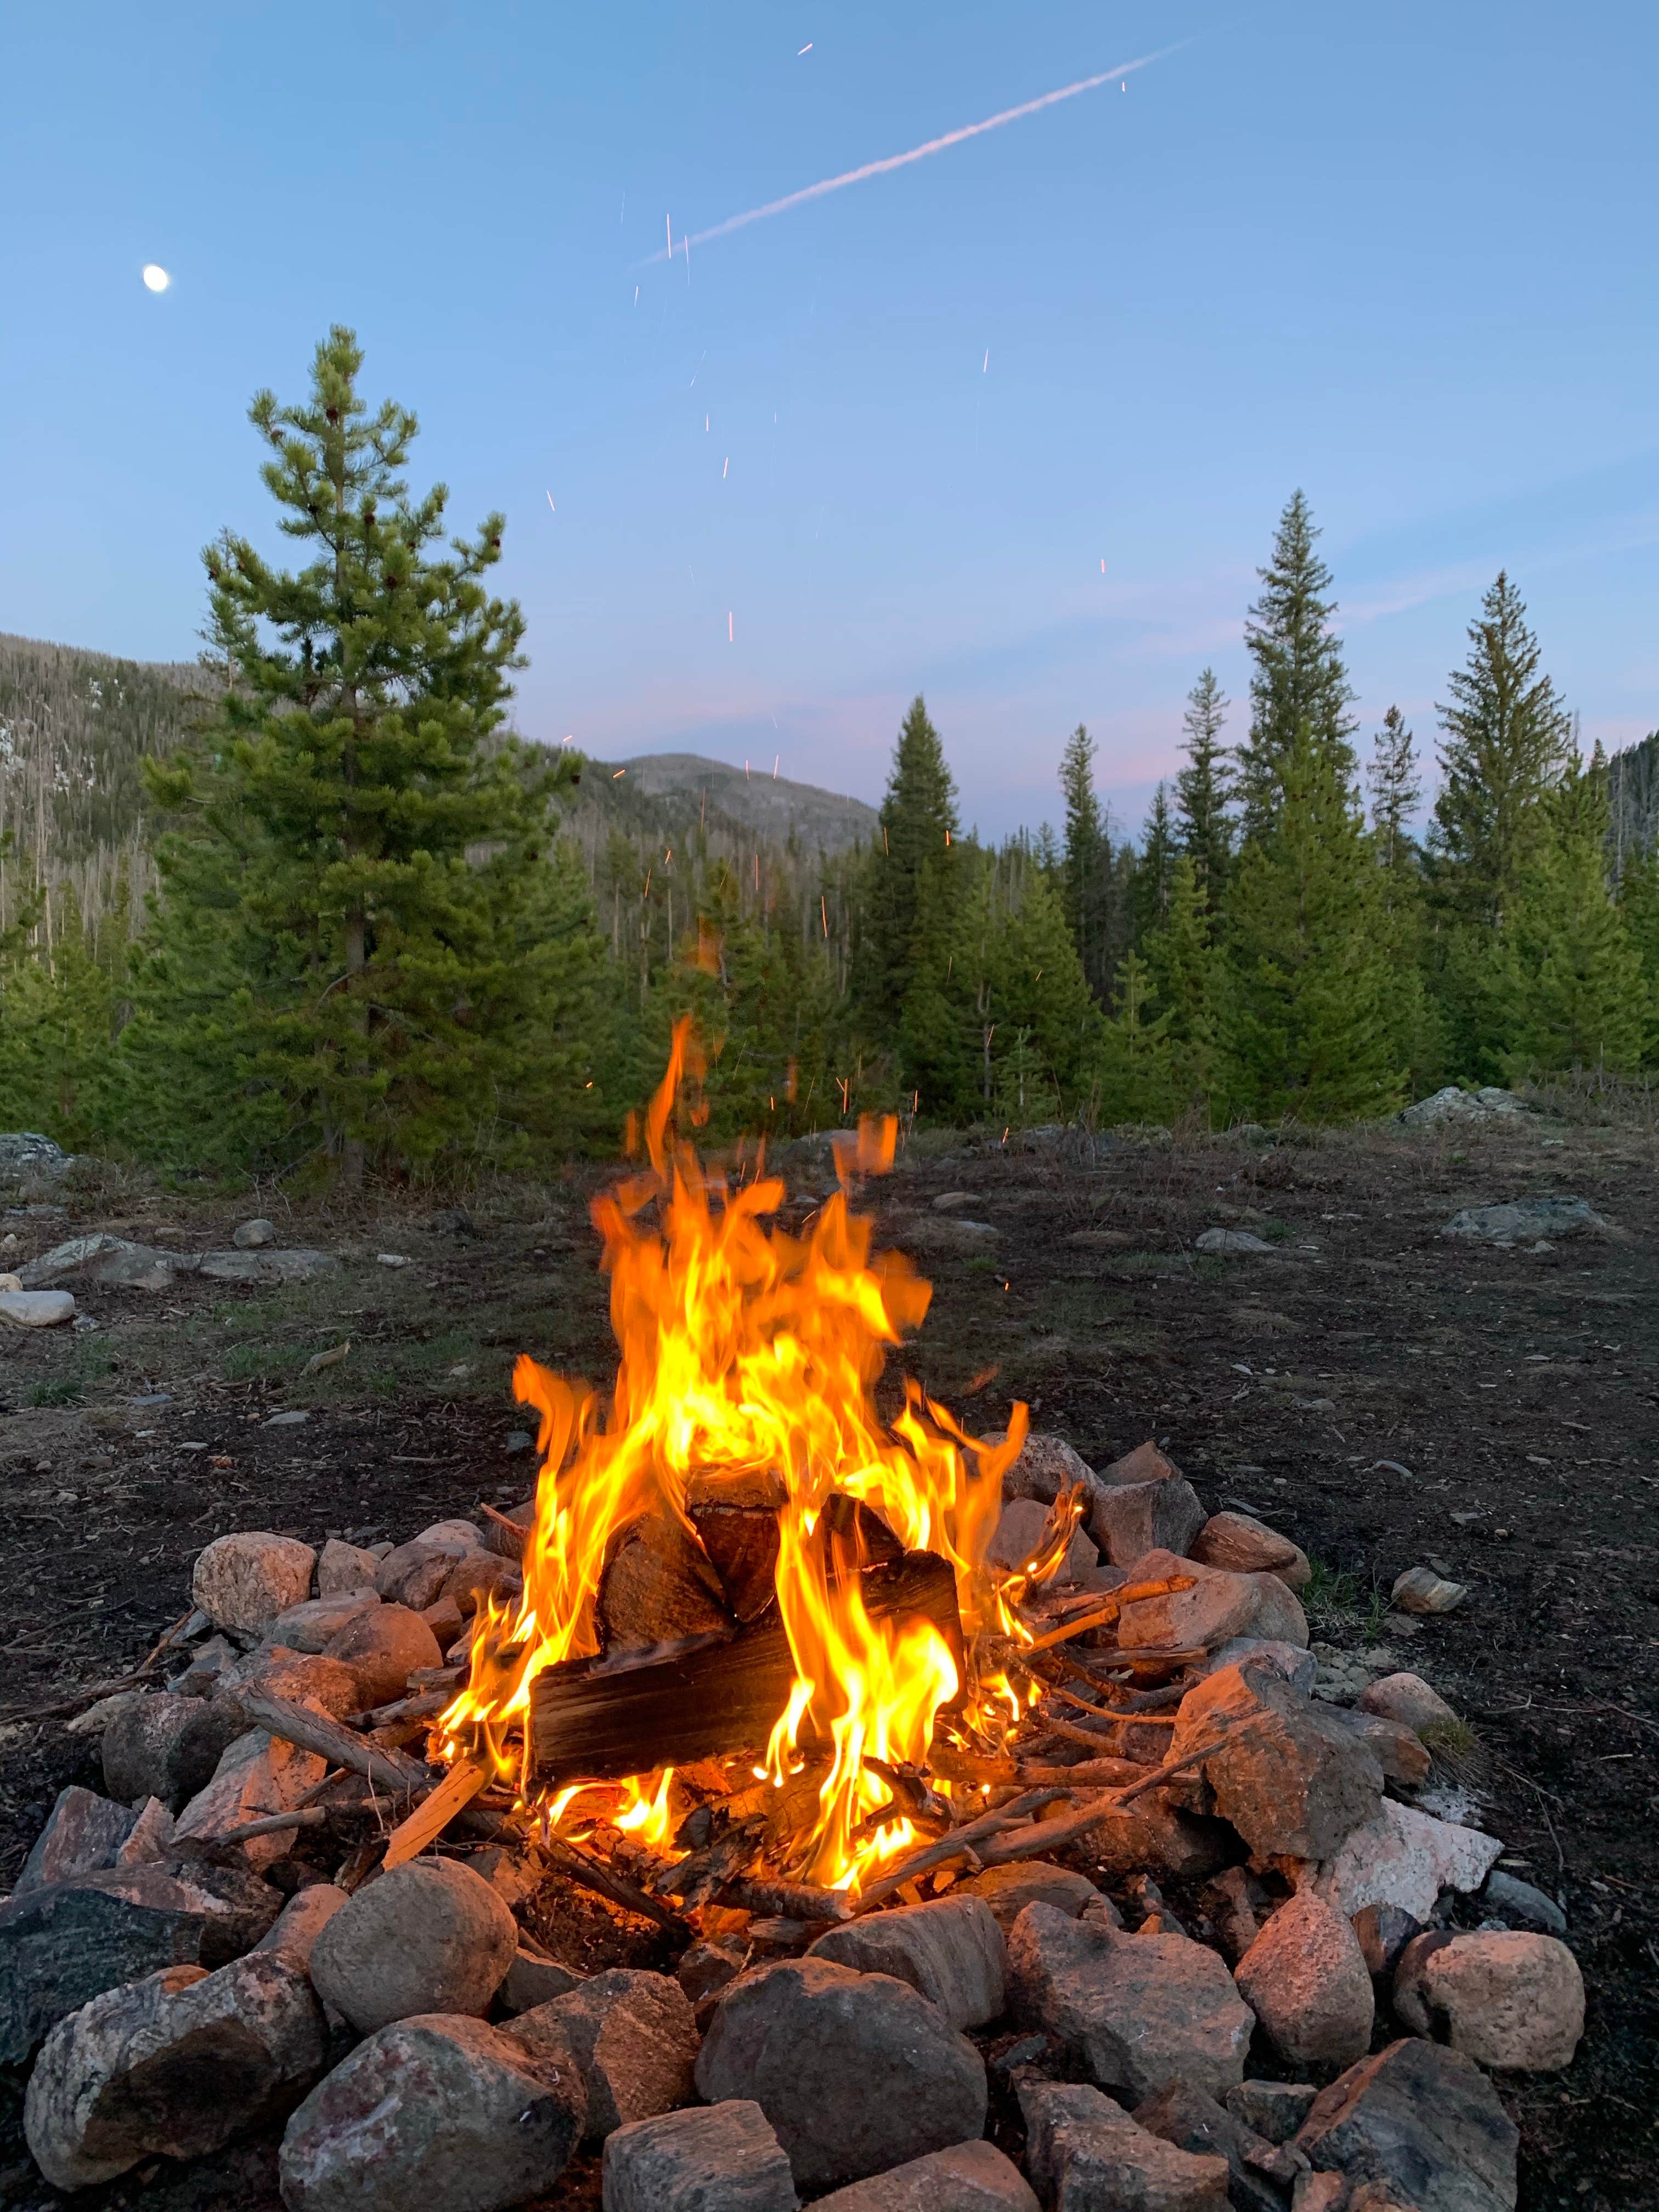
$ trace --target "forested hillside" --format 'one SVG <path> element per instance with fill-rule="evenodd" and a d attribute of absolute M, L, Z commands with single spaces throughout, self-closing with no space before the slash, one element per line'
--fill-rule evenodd
<path fill-rule="evenodd" d="M 945 743 L 918 696 L 902 725 L 881 808 L 681 754 L 606 764 L 524 744 L 509 720 L 525 618 L 488 588 L 505 526 L 489 516 L 473 541 L 447 537 L 441 496 L 404 489 L 413 418 L 360 399 L 356 342 L 338 330 L 321 347 L 306 402 L 255 401 L 270 487 L 312 564 L 285 574 L 228 532 L 208 554 L 210 655 L 200 667 L 146 668 L 16 639 L 0 644 L 0 1119 L 195 1171 L 453 1176 L 610 1146 L 662 1059 L 672 1020 L 691 1012 L 705 1042 L 710 1133 L 800 1133 L 877 1108 L 948 1122 L 1331 1121 L 1385 1114 L 1429 1087 L 1584 1069 L 1637 1076 L 1659 1059 L 1659 733 L 1610 762 L 1583 755 L 1513 580 L 1501 573 L 1476 610 L 1429 738 L 1390 708 L 1367 739 L 1355 722 L 1330 577 L 1303 495 L 1285 507 L 1245 621 L 1250 696 L 1235 706 L 1208 669 L 1195 672 L 1182 730 L 1182 767 L 1134 836 L 1109 819 L 1094 787 L 1095 744 L 1079 726 L 1061 758 L 1060 826 L 988 847 L 962 830 Z"/>

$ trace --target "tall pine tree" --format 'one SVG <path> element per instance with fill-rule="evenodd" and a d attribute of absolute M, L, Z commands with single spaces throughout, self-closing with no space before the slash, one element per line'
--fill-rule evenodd
<path fill-rule="evenodd" d="M 1207 896 L 1191 853 L 1183 852 L 1174 865 L 1167 915 L 1163 926 L 1150 934 L 1145 946 L 1146 965 L 1157 1012 L 1169 1048 L 1171 1090 L 1179 1108 L 1206 1102 L 1213 1079 L 1219 969 Z"/>
<path fill-rule="evenodd" d="M 1110 974 L 1109 936 L 1112 890 L 1110 841 L 1107 823 L 1094 786 L 1095 742 L 1080 723 L 1066 743 L 1060 762 L 1060 780 L 1066 806 L 1063 871 L 1066 915 L 1085 975 L 1097 997 L 1103 998 Z"/>
<path fill-rule="evenodd" d="M 1142 846 L 1136 859 L 1131 893 L 1136 948 L 1143 946 L 1149 933 L 1163 926 L 1168 914 L 1173 872 L 1180 846 L 1165 783 L 1158 783 L 1144 830 Z"/>
<path fill-rule="evenodd" d="M 1331 774 L 1345 787 L 1352 781 L 1356 764 L 1349 740 L 1355 726 L 1340 641 L 1330 627 L 1336 604 L 1330 597 L 1331 574 L 1315 550 L 1317 536 L 1304 495 L 1298 489 L 1281 514 L 1269 563 L 1258 572 L 1263 587 L 1246 621 L 1246 642 L 1252 657 L 1250 732 L 1238 755 L 1239 787 L 1243 803 L 1243 836 L 1260 836 L 1279 811 L 1285 763 L 1300 738 L 1331 755 Z"/>
<path fill-rule="evenodd" d="M 1392 871 L 1408 864 L 1413 855 L 1408 824 L 1423 796 L 1416 757 L 1413 736 L 1397 705 L 1389 706 L 1376 736 L 1365 780 L 1371 797 L 1371 820 L 1380 866 Z"/>
<path fill-rule="evenodd" d="M 1228 702 L 1212 668 L 1206 667 L 1193 687 L 1183 719 L 1188 766 L 1177 773 L 1176 786 L 1180 845 L 1192 862 L 1195 882 L 1210 912 L 1217 910 L 1232 857 L 1234 825 L 1227 811 L 1232 791 L 1230 750 L 1220 742 Z"/>
<path fill-rule="evenodd" d="M 907 713 L 896 744 L 893 764 L 880 810 L 880 828 L 866 862 L 861 928 L 856 951 L 855 980 L 860 1005 L 878 1034 L 898 1017 L 919 971 L 927 964 L 918 942 L 918 920 L 926 919 L 936 933 L 939 899 L 948 904 L 948 855 L 959 835 L 955 789 L 939 738 L 919 694 Z M 936 884 L 927 902 L 923 898 L 923 873 L 933 865 Z"/>

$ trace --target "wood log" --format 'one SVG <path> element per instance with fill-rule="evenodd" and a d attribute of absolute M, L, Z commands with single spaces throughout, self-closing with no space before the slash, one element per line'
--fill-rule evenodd
<path fill-rule="evenodd" d="M 400 1752 L 378 1746 L 324 1715 L 276 1697 L 250 1690 L 240 1692 L 240 1703 L 250 1719 L 275 1736 L 321 1756 L 334 1765 L 347 1767 L 397 1795 L 408 1797 L 429 1789 L 436 1778 L 425 1765 Z"/>
<path fill-rule="evenodd" d="M 721 1585 L 727 1606 L 737 1620 L 745 1625 L 756 1620 L 774 1601 L 775 1567 L 780 1541 L 776 1511 L 766 1507 L 710 1502 L 691 1505 L 690 1516 Z"/>
<path fill-rule="evenodd" d="M 788 1701 L 795 1668 L 782 1623 L 769 1618 L 732 1637 L 609 1660 L 579 1660 L 542 1672 L 532 1684 L 529 1721 L 532 1771 L 538 1783 L 550 1787 L 576 1779 L 614 1779 L 764 1744 Z M 868 1571 L 860 1577 L 865 1606 L 873 1619 L 924 1616 L 945 1637 L 962 1680 L 966 1678 L 953 1571 L 947 1560 L 917 1552 Z"/>

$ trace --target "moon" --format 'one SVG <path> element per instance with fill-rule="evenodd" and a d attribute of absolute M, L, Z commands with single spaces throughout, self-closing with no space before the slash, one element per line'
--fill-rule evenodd
<path fill-rule="evenodd" d="M 147 289 L 156 294 L 165 291 L 169 286 L 171 281 L 169 274 L 166 269 L 156 264 L 145 264 L 142 271 L 143 281 Z"/>

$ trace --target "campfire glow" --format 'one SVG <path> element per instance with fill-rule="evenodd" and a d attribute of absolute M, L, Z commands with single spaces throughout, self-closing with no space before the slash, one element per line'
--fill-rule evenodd
<path fill-rule="evenodd" d="M 542 1468 L 517 1607 L 486 1607 L 473 1637 L 469 1680 L 442 1717 L 443 1753 L 487 1765 L 531 1805 L 538 1799 L 526 1745 L 531 1685 L 544 1670 L 599 1652 L 600 1579 L 615 1539 L 644 1516 L 672 1516 L 697 1543 L 689 1498 L 719 1498 L 721 1483 L 769 1477 L 780 1498 L 775 1591 L 793 1663 L 794 1685 L 757 1770 L 780 1788 L 801 1769 L 807 1750 L 829 1766 L 794 1865 L 808 1881 L 851 1891 L 917 1839 L 908 1817 L 865 1825 L 894 1799 L 888 1769 L 925 1764 L 941 1709 L 951 1705 L 963 1730 L 997 1737 L 1020 1707 L 1004 1678 L 975 1679 L 974 1642 L 982 1630 L 1019 1632 L 985 1556 L 1001 1506 L 1001 1476 L 1024 1442 L 1025 1407 L 1016 1406 L 1006 1440 L 994 1446 L 970 1437 L 911 1381 L 898 1419 L 884 1425 L 872 1395 L 888 1350 L 923 1318 L 931 1289 L 898 1255 L 871 1255 L 871 1224 L 848 1206 L 850 1176 L 891 1167 L 895 1124 L 861 1124 L 854 1157 L 836 1157 L 842 1185 L 800 1239 L 770 1224 L 785 1188 L 769 1176 L 733 1184 L 707 1172 L 673 1126 L 684 1082 L 701 1073 L 684 1023 L 642 1130 L 647 1167 L 595 1202 L 620 1360 L 608 1403 L 521 1357 L 514 1380 L 518 1397 L 539 1410 Z M 873 1618 L 860 1589 L 866 1549 L 853 1516 L 828 1510 L 835 1496 L 869 1507 L 908 1550 L 936 1553 L 954 1568 L 969 1679 L 937 1626 L 920 1615 Z M 538 1808 L 550 1822 L 602 1818 L 649 1845 L 666 1846 L 676 1822 L 667 1771 L 617 1784 L 566 1786 Z M 1026 1563 L 1010 1595 L 1054 1569 L 1065 1536 L 1050 1559 Z"/>

